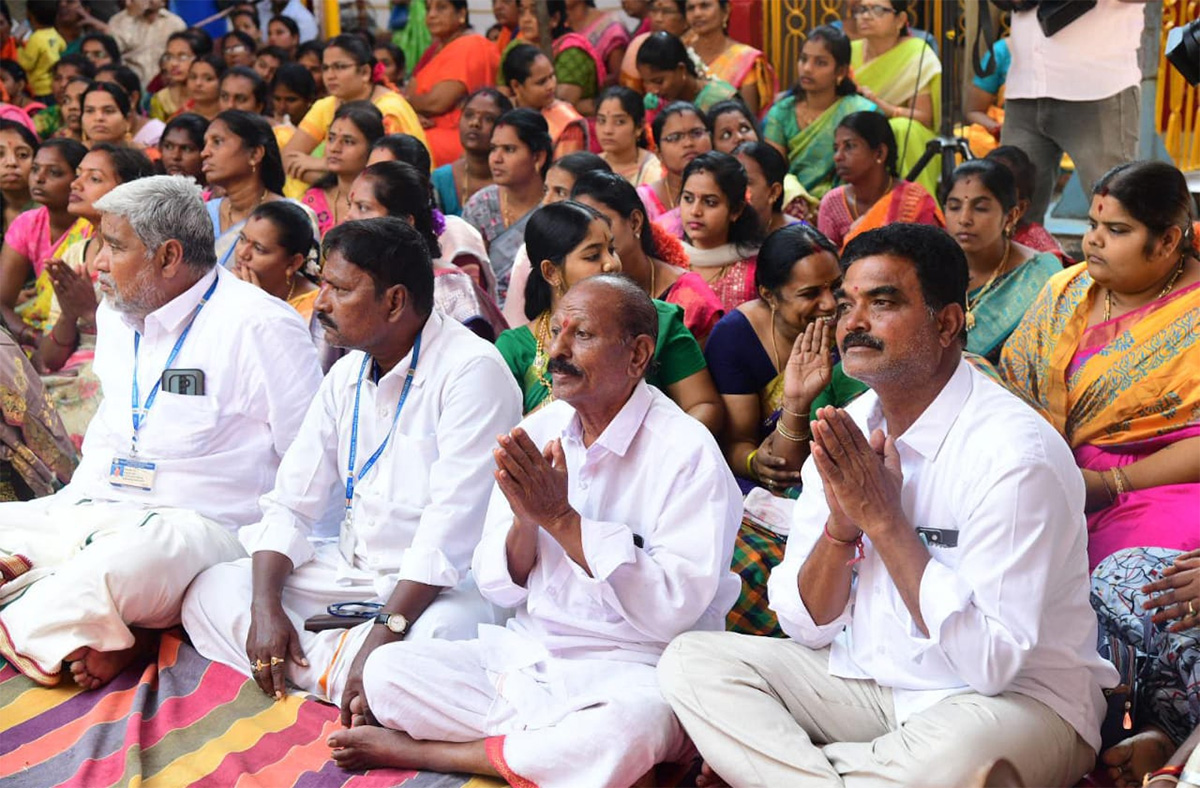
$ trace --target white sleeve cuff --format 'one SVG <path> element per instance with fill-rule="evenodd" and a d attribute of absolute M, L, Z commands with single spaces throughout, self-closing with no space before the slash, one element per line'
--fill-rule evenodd
<path fill-rule="evenodd" d="M 584 556 L 591 571 L 591 579 L 597 582 L 606 582 L 608 577 L 621 565 L 636 562 L 636 547 L 632 530 L 624 524 L 581 518 L 581 539 Z M 586 578 L 586 574 L 582 568 L 572 562 L 577 575 Z"/>
<path fill-rule="evenodd" d="M 436 586 L 451 588 L 456 587 L 461 579 L 460 573 L 452 564 L 444 553 L 439 550 L 422 546 L 411 546 L 404 551 L 399 569 L 398 580 L 406 580 Z"/>
<path fill-rule="evenodd" d="M 284 523 L 266 521 L 242 527 L 238 533 L 239 540 L 249 555 L 262 551 L 269 551 L 283 554 L 290 559 L 294 570 L 314 558 L 314 552 L 306 533 L 295 527 Z"/>
<path fill-rule="evenodd" d="M 472 576 L 480 592 L 487 600 L 500 607 L 507 608 L 515 608 L 524 603 L 528 596 L 528 589 L 515 583 L 509 572 L 507 554 L 507 529 L 499 528 L 486 529 L 482 538 L 474 553 L 471 566 Z"/>

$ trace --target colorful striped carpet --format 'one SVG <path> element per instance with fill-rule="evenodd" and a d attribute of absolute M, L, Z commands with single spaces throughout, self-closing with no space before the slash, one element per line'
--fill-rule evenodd
<path fill-rule="evenodd" d="M 157 663 L 129 669 L 100 691 L 84 692 L 68 681 L 55 688 L 41 688 L 5 664 L 0 669 L 0 783 L 9 788 L 140 786 L 219 786 L 287 788 L 404 786 L 408 788 L 492 788 L 496 781 L 390 769 L 351 774 L 334 766 L 325 739 L 340 726 L 337 709 L 314 700 L 294 696 L 275 704 L 254 683 L 226 666 L 208 662 L 173 633 L 163 636 Z"/>

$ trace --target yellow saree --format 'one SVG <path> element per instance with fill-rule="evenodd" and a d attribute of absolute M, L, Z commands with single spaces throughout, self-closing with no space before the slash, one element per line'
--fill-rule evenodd
<path fill-rule="evenodd" d="M 897 141 L 900 172 L 903 178 L 924 152 L 928 142 L 933 139 L 941 117 L 940 94 L 942 69 L 938 56 L 921 37 L 908 36 L 901 39 L 895 47 L 864 64 L 863 39 L 852 42 L 851 64 L 855 82 L 869 88 L 882 100 L 890 104 L 909 105 L 919 94 L 930 93 L 933 106 L 932 128 L 907 118 L 894 118 L 889 121 Z M 939 169 L 935 164 L 926 168 L 917 180 L 932 194 L 936 194 Z"/>
<path fill-rule="evenodd" d="M 1097 292 L 1083 262 L 1051 278 L 1004 347 L 999 368 L 1009 387 L 1037 407 L 1074 448 L 1086 444 L 1110 448 L 1163 436 L 1200 424 L 1200 305 L 1200 284 L 1171 293 L 1132 314 L 1087 329 L 1087 318 Z"/>

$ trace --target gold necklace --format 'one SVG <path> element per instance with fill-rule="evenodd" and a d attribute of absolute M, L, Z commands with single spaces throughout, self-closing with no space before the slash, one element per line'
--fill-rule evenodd
<path fill-rule="evenodd" d="M 1184 269 L 1185 258 L 1181 257 L 1180 261 L 1175 268 L 1174 272 L 1164 287 L 1154 300 L 1158 300 L 1170 293 Z M 1108 322 L 1111 318 L 1112 306 L 1112 291 L 1106 288 L 1105 295 L 1105 301 L 1104 322 Z"/>
<path fill-rule="evenodd" d="M 503 225 L 507 230 L 513 223 L 507 194 L 502 187 L 499 190 L 499 198 Z"/>
<path fill-rule="evenodd" d="M 296 280 L 295 276 L 293 275 L 290 282 L 289 289 L 287 294 L 283 300 L 286 302 L 290 302 L 292 298 L 294 291 Z"/>
<path fill-rule="evenodd" d="M 466 207 L 465 206 L 471 194 L 470 188 L 471 184 L 470 178 L 469 165 L 464 154 L 462 159 L 464 178 L 464 185 L 461 193 L 460 202 L 460 206 Z"/>
<path fill-rule="evenodd" d="M 1005 252 L 999 264 L 978 294 L 973 300 L 968 297 L 966 320 L 966 326 L 969 332 L 975 327 L 976 321 L 974 311 L 983 297 L 992 286 L 1001 272 L 1006 268 L 1011 250 L 1012 246 L 1012 240 L 1007 238 Z"/>
<path fill-rule="evenodd" d="M 853 199 L 853 209 L 845 198 L 849 191 L 848 189 L 843 191 L 843 198 L 846 203 L 847 210 L 851 215 L 852 222 L 860 217 L 860 212 L 857 192 L 854 193 L 851 199 Z M 892 190 L 894 182 L 894 176 L 889 174 L 888 183 L 884 190 L 880 195 L 879 199 L 887 195 Z"/>
<path fill-rule="evenodd" d="M 651 269 L 650 276 L 650 287 L 649 294 L 652 299 L 657 299 L 656 282 L 656 264 L 653 258 L 648 258 L 649 264 Z"/>
<path fill-rule="evenodd" d="M 538 381 L 547 391 L 547 397 L 546 402 L 552 401 L 554 397 L 551 379 L 547 378 L 546 369 L 549 360 L 546 351 L 546 346 L 549 342 L 549 330 L 550 314 L 548 310 L 540 315 L 536 322 L 534 332 L 536 348 L 533 370 Z"/>
<path fill-rule="evenodd" d="M 225 224 L 227 230 L 229 225 L 233 225 L 233 207 L 231 199 L 227 197 L 223 199 L 221 208 L 226 209 L 226 215 Z M 264 188 L 257 200 L 246 213 L 246 218 L 258 207 L 263 203 L 268 193 L 267 189 Z"/>

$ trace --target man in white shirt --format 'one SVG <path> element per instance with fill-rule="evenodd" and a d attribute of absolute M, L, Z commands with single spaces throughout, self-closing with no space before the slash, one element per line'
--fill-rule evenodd
<path fill-rule="evenodd" d="M 274 16 L 286 16 L 296 22 L 300 36 L 300 43 L 304 43 L 318 38 L 319 34 L 317 23 L 313 14 L 305 6 L 301 0 L 260 0 L 258 4 L 260 28 L 265 40 L 270 19 Z"/>
<path fill-rule="evenodd" d="M 1086 196 L 1102 175 L 1116 165 L 1136 159 L 1139 135 L 1141 71 L 1137 55 L 1144 24 L 1144 0 L 1098 0 L 1095 6 L 1050 36 L 1046 36 L 1039 22 L 1036 6 L 1013 12 L 1009 45 L 1012 58 L 1005 85 L 1005 116 L 1000 142 L 1023 149 L 1037 168 L 1037 182 L 1027 215 L 1035 222 L 1042 222 L 1058 176 L 1058 167 L 1064 151 L 1073 158 Z M 1073 3 L 1065 3 L 1059 12 L 1069 11 Z"/>
<path fill-rule="evenodd" d="M 51 497 L 0 506 L 0 548 L 11 557 L 0 588 L 0 653 L 26 675 L 43 684 L 56 684 L 66 659 L 77 682 L 88 689 L 105 683 L 154 640 L 148 631 L 178 624 L 182 595 L 194 576 L 210 565 L 242 555 L 232 529 L 258 519 L 258 497 L 267 490 L 321 377 L 306 325 L 288 305 L 216 267 L 211 226 L 198 186 L 184 179 L 158 175 L 123 184 L 97 202 L 103 246 L 96 261 L 105 298 L 97 310 L 97 344 L 93 366 L 106 394 L 84 437 L 82 460 L 69 485 Z"/>
<path fill-rule="evenodd" d="M 770 574 L 769 600 L 790 640 L 722 633 L 683 635 L 668 647 L 658 668 L 663 690 L 712 771 L 732 785 L 963 785 L 992 759 L 1008 758 L 1028 785 L 1072 785 L 1092 766 L 1105 706 L 1101 688 L 1117 683 L 1114 669 L 1096 654 L 1097 624 L 1089 602 L 1083 484 L 1066 444 L 1041 416 L 963 359 L 967 264 L 955 241 L 937 228 L 900 224 L 865 233 L 846 247 L 838 299 L 837 338 L 845 371 L 872 388 L 844 410 L 823 408 L 812 428 L 812 456 L 802 470 L 803 483 L 784 561 Z M 809 425 L 791 418 L 782 434 L 808 440 Z"/>
<path fill-rule="evenodd" d="M 372 654 L 364 673 L 365 704 L 356 709 L 355 727 L 330 736 L 334 759 L 346 769 L 389 766 L 502 776 L 514 785 L 630 785 L 660 761 L 680 759 L 687 741 L 656 686 L 654 666 L 668 640 L 688 629 L 720 629 L 741 585 L 729 568 L 741 510 L 740 493 L 708 430 L 642 379 L 654 351 L 657 319 L 652 303 L 634 282 L 603 274 L 574 284 L 553 317 L 549 367 L 556 399 L 498 440 L 496 480 L 482 537 L 472 568 L 483 594 L 498 605 L 518 609 L 506 627 L 481 626 L 476 641 L 394 644 Z"/>
<path fill-rule="evenodd" d="M 362 665 L 375 647 L 401 639 L 473 637 L 479 623 L 496 621 L 497 611 L 481 597 L 469 575 L 470 556 L 479 540 L 491 485 L 493 436 L 511 429 L 520 417 L 520 395 L 514 379 L 496 349 L 457 322 L 433 311 L 433 268 L 423 238 L 407 222 L 390 217 L 344 223 L 326 234 L 322 288 L 314 305 L 330 344 L 355 350 L 335 363 L 310 406 L 299 435 L 280 466 L 274 489 L 262 498 L 262 521 L 242 529 L 238 537 L 252 558 L 214 567 L 196 579 L 184 603 L 183 622 L 199 653 L 253 676 L 265 693 L 282 698 L 288 681 L 341 705 L 348 723 L 350 703 L 361 691 Z M 335 603 L 382 603 L 369 619 L 347 619 L 350 630 L 305 631 L 305 621 Z M 308 537 L 322 528 L 338 533 L 338 540 L 314 546 Z"/>
<path fill-rule="evenodd" d="M 108 32 L 118 44 L 124 63 L 130 66 L 137 74 L 143 86 L 148 85 L 160 71 L 160 60 L 165 51 L 168 38 L 174 33 L 187 29 L 187 24 L 183 19 L 165 9 L 165 0 L 129 0 L 124 10 L 114 15 L 108 23 Z"/>

